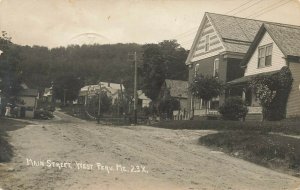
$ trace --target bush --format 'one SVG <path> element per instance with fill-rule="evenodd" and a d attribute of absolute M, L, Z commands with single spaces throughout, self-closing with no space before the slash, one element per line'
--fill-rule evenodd
<path fill-rule="evenodd" d="M 34 114 L 34 118 L 37 119 L 50 119 L 54 117 L 52 112 L 45 110 L 36 110 Z"/>
<path fill-rule="evenodd" d="M 286 106 L 288 98 L 292 85 L 293 81 L 292 74 L 288 67 L 284 66 L 279 72 L 272 75 L 266 75 L 258 76 L 252 79 L 250 83 L 251 88 L 255 89 L 257 95 L 261 105 L 263 109 L 262 111 L 264 120 L 280 120 L 285 118 L 286 112 Z"/>
<path fill-rule="evenodd" d="M 227 120 L 238 120 L 242 118 L 244 119 L 246 116 L 248 112 L 248 109 L 246 105 L 243 100 L 239 97 L 229 97 L 225 102 L 219 109 L 219 111 L 223 118 Z"/>

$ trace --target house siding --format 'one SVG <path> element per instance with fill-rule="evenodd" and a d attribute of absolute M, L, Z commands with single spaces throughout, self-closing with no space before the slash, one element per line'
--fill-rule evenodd
<path fill-rule="evenodd" d="M 249 61 L 245 72 L 245 76 L 247 76 L 261 73 L 279 70 L 284 66 L 286 66 L 286 62 L 284 58 L 284 55 L 276 44 L 268 33 L 266 32 L 260 42 L 252 56 Z M 273 43 L 272 56 L 272 65 L 270 66 L 265 67 L 261 68 L 258 68 L 258 47 L 269 44 Z"/>
<path fill-rule="evenodd" d="M 212 76 L 214 71 L 214 63 L 215 59 L 219 58 L 219 79 L 222 81 L 226 81 L 227 74 L 226 76 L 227 64 L 226 59 L 223 58 L 223 56 L 217 55 L 211 57 L 194 62 L 190 68 L 189 69 L 189 84 L 191 84 L 194 78 L 195 74 L 195 68 L 197 64 L 199 65 L 197 74 L 208 75 Z M 192 111 L 193 107 L 192 99 L 194 99 L 189 91 L 188 102 L 188 106 L 187 106 L 189 111 Z M 221 101 L 225 99 L 225 94 L 220 97 L 220 101 L 222 103 L 224 101 Z"/>
<path fill-rule="evenodd" d="M 243 77 L 244 73 L 243 69 L 242 69 L 240 64 L 242 60 L 240 59 L 232 58 L 228 58 L 227 61 L 227 71 L 226 82 L 229 81 L 242 77 Z"/>
<path fill-rule="evenodd" d="M 286 116 L 289 117 L 299 117 L 300 115 L 300 91 L 299 87 L 300 83 L 300 63 L 290 62 L 289 65 L 289 67 L 291 71 L 293 77 L 293 81 L 292 88 L 289 95 L 287 105 L 287 109 Z"/>
<path fill-rule="evenodd" d="M 218 55 L 219 53 L 224 51 L 224 48 L 220 40 L 216 31 L 211 23 L 206 16 L 206 22 L 202 30 L 196 46 L 195 51 L 193 54 L 191 61 L 192 62 L 198 61 L 206 58 Z M 209 50 L 207 51 L 205 51 L 205 41 L 206 35 L 209 35 L 210 40 L 209 41 Z"/>

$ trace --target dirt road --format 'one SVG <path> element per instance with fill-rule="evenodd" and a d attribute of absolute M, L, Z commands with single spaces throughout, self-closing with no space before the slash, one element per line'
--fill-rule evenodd
<path fill-rule="evenodd" d="M 208 190 L 212 189 L 263 190 L 296 189 L 300 187 L 300 179 L 273 171 L 239 159 L 234 158 L 219 152 L 212 151 L 198 144 L 199 137 L 214 131 L 198 131 L 161 129 L 143 126 L 114 127 L 98 125 L 94 123 L 80 120 L 58 112 L 56 119 L 49 121 L 40 121 L 21 129 L 9 132 L 11 142 L 14 147 L 15 155 L 11 163 L 0 166 L 0 171 L 3 175 L 0 179 L 0 189 L 6 190 L 11 189 L 42 189 L 75 190 L 79 189 L 100 190 L 133 190 L 204 189 Z"/>

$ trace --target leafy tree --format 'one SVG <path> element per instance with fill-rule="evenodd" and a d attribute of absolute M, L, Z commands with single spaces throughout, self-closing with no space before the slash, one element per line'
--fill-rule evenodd
<path fill-rule="evenodd" d="M 101 93 L 101 97 L 100 114 L 103 115 L 104 113 L 108 113 L 111 109 L 112 105 L 112 99 L 108 96 L 106 92 L 102 91 Z M 90 114 L 95 117 L 99 116 L 98 115 L 99 99 L 99 97 L 97 96 L 92 96 L 89 100 L 87 104 L 87 109 L 89 113 Z"/>
<path fill-rule="evenodd" d="M 189 89 L 193 96 L 195 96 L 195 97 L 203 100 L 206 104 L 207 106 L 208 101 L 209 101 L 213 98 L 218 96 L 221 94 L 224 87 L 224 85 L 216 78 L 212 76 L 206 76 L 199 74 L 198 73 L 191 84 Z M 206 110 L 206 114 L 208 111 L 208 107 Z"/>
<path fill-rule="evenodd" d="M 183 80 L 187 80 L 188 72 L 187 68 L 184 63 L 188 53 L 189 52 L 179 46 L 176 40 L 166 40 L 156 44 L 147 44 L 143 46 L 143 64 L 141 70 L 143 80 L 142 84 L 142 88 L 146 95 L 154 101 L 156 100 L 160 90 L 161 86 L 165 79 Z"/>
<path fill-rule="evenodd" d="M 144 51 L 143 55 L 143 59 L 142 74 L 143 78 L 142 89 L 146 96 L 148 96 L 152 101 L 156 101 L 157 98 L 161 87 L 165 79 L 165 71 L 163 55 L 158 44 L 148 44 L 144 46 L 143 47 Z"/>
<path fill-rule="evenodd" d="M 17 96 L 18 92 L 22 89 L 21 88 L 22 71 L 19 65 L 20 61 L 19 50 L 19 48 L 12 43 L 10 37 L 8 37 L 6 32 L 2 32 L 2 36 L 0 38 L 0 48 L 2 52 L 1 56 L 0 57 L 0 88 L 2 96 L 3 96 L 8 99 L 9 98 Z"/>
<path fill-rule="evenodd" d="M 56 99 L 60 99 L 63 103 L 65 97 L 66 102 L 67 101 L 72 101 L 78 98 L 78 95 L 80 90 L 83 85 L 83 81 L 78 77 L 72 74 L 65 74 L 67 75 L 59 76 L 54 82 L 54 94 Z"/>
<path fill-rule="evenodd" d="M 176 40 L 164 40 L 157 45 L 159 45 L 163 55 L 164 63 L 166 70 L 165 76 L 167 79 L 182 80 L 187 80 L 188 76 L 188 70 L 185 64 L 186 58 L 188 55 L 188 51 L 181 47 L 180 48 L 180 44 L 178 44 Z"/>

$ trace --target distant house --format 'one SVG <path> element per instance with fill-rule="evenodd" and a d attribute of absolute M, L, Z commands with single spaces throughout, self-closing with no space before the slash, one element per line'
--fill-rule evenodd
<path fill-rule="evenodd" d="M 49 88 L 45 88 L 43 96 L 42 95 L 43 100 L 50 103 L 52 100 L 53 95 L 51 87 Z"/>
<path fill-rule="evenodd" d="M 121 84 L 106 82 L 101 82 L 101 90 L 106 92 L 108 96 L 112 98 L 112 103 L 113 105 L 115 101 L 118 97 L 119 99 L 120 94 L 124 92 L 125 89 L 123 85 Z M 82 87 L 79 93 L 79 101 L 77 102 L 81 103 L 86 104 L 87 98 L 91 96 L 95 96 L 100 90 L 100 86 L 98 85 L 88 85 L 83 87 Z"/>
<path fill-rule="evenodd" d="M 296 26 L 274 23 L 264 23 L 260 28 L 242 63 L 245 69 L 245 72 L 243 77 L 228 82 L 232 87 L 236 86 L 244 89 L 242 95 L 243 98 L 247 101 L 249 108 L 253 111 L 261 112 L 260 104 L 253 89 L 247 88 L 247 82 L 257 75 L 271 75 L 277 73 L 283 66 L 288 66 L 291 71 L 293 79 L 293 84 L 288 100 L 286 110 L 286 117 L 300 117 L 300 26 Z"/>
<path fill-rule="evenodd" d="M 37 105 L 38 91 L 37 89 L 22 89 L 20 92 L 18 97 L 21 103 L 17 105 L 20 108 L 19 117 L 23 117 L 32 118 L 34 117 L 34 113 Z"/>
<path fill-rule="evenodd" d="M 166 79 L 161 87 L 159 98 L 161 99 L 165 98 L 170 97 L 174 98 L 180 102 L 180 108 L 181 110 L 185 110 L 187 109 L 188 91 L 188 82 L 186 81 L 178 80 L 174 80 Z"/>
<path fill-rule="evenodd" d="M 151 99 L 146 96 L 142 91 L 143 90 L 139 90 L 137 91 L 138 99 L 138 105 L 142 108 L 151 106 L 150 105 Z"/>

